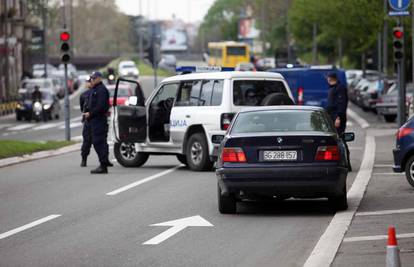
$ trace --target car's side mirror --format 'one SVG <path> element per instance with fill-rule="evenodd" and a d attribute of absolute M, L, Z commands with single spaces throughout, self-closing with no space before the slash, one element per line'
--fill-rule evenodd
<path fill-rule="evenodd" d="M 128 99 L 129 106 L 136 106 L 138 103 L 138 97 L 136 96 L 130 96 Z"/>
<path fill-rule="evenodd" d="M 347 133 L 344 133 L 344 141 L 347 142 L 351 142 L 355 140 L 355 134 L 351 132 Z"/>

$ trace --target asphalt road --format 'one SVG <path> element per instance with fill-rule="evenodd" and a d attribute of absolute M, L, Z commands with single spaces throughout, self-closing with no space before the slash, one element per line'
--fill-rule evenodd
<path fill-rule="evenodd" d="M 144 167 L 127 169 L 115 164 L 108 175 L 90 175 L 88 171 L 98 165 L 95 154 L 90 158 L 88 168 L 79 168 L 80 158 L 78 152 L 12 166 L 0 168 L 0 266 L 217 266 L 302 266 L 334 216 L 326 200 L 289 200 L 281 202 L 255 203 L 240 203 L 238 215 L 220 215 L 217 209 L 216 180 L 213 172 L 193 172 L 180 166 L 174 156 L 153 156 Z M 198 215 L 213 226 L 197 226 L 180 229 L 158 245 L 143 245 L 171 227 L 150 225 Z M 356 141 L 350 145 L 352 163 L 354 170 L 348 177 L 348 188 L 352 185 L 362 159 L 366 132 L 351 120 L 348 130 L 356 132 Z M 168 234 L 181 226 L 178 222 L 167 225 L 177 225 Z M 128 190 L 122 187 L 132 184 Z"/>
<path fill-rule="evenodd" d="M 65 140 L 65 134 L 64 109 L 63 101 L 61 105 L 62 109 L 60 119 L 46 122 L 40 122 L 38 123 L 34 122 L 16 121 L 15 116 L 0 117 L 0 139 L 34 141 L 57 140 Z M 81 115 L 79 103 L 79 96 L 84 89 L 81 89 L 75 93 L 70 102 L 71 132 L 71 137 L 78 141 L 81 136 L 82 123 L 81 122 Z M 147 98 L 154 88 L 154 81 L 152 77 L 141 77 L 140 80 L 142 87 Z"/>

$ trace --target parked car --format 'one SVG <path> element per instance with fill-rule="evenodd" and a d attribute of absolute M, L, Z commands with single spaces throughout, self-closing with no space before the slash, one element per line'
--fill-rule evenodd
<path fill-rule="evenodd" d="M 367 79 L 367 81 L 362 87 L 360 91 L 359 89 L 359 95 L 357 104 L 365 111 L 374 111 L 377 103 L 379 94 L 382 92 L 383 87 L 382 83 L 383 82 L 378 79 L 372 79 L 374 80 Z"/>
<path fill-rule="evenodd" d="M 394 160 L 394 164 L 393 168 L 394 172 L 400 173 L 404 172 L 407 180 L 410 185 L 414 188 L 414 117 L 411 117 L 404 125 L 400 127 L 396 135 L 396 145 L 393 151 Z"/>
<path fill-rule="evenodd" d="M 177 61 L 176 57 L 173 55 L 163 55 L 158 65 L 160 67 L 158 68 L 164 69 L 168 71 L 174 72 L 176 71 Z"/>
<path fill-rule="evenodd" d="M 139 71 L 134 61 L 121 61 L 118 66 L 118 76 L 122 78 L 133 78 L 138 79 L 139 75 Z"/>
<path fill-rule="evenodd" d="M 259 199 L 263 197 L 278 197 L 282 199 L 293 197 L 302 198 L 316 198 L 327 197 L 335 210 L 344 210 L 348 208 L 347 199 L 346 182 L 348 171 L 348 162 L 345 143 L 338 135 L 334 126 L 326 111 L 322 107 L 299 106 L 274 106 L 272 107 L 259 107 L 242 110 L 236 115 L 219 148 L 219 158 L 217 162 L 216 174 L 218 181 L 218 208 L 221 213 L 236 213 L 236 202 L 248 199 Z M 345 133 L 345 140 L 351 142 L 354 138 L 354 133 Z"/>
<path fill-rule="evenodd" d="M 270 57 L 268 58 L 263 58 L 259 59 L 256 63 L 256 69 L 259 71 L 266 71 L 266 70 L 275 68 L 276 66 L 275 62 L 275 58 L 270 58 Z"/>
<path fill-rule="evenodd" d="M 381 96 L 376 106 L 378 114 L 384 117 L 385 121 L 389 122 L 393 122 L 397 119 L 398 109 L 399 94 L 398 89 L 396 84 L 393 84 L 387 92 L 387 93 Z M 406 85 L 406 110 L 408 116 L 409 114 L 409 110 L 413 99 L 414 91 L 414 84 L 410 83 Z"/>

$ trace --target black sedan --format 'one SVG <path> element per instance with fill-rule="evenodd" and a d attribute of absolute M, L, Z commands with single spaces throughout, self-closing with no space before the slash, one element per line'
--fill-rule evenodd
<path fill-rule="evenodd" d="M 296 106 L 271 106 L 244 110 L 238 113 L 221 144 L 216 173 L 218 180 L 218 208 L 221 213 L 235 213 L 237 201 L 260 199 L 264 197 L 286 199 L 291 197 L 300 198 L 316 198 L 327 197 L 335 210 L 347 210 L 346 181 L 348 172 L 346 144 L 337 134 L 332 121 L 324 110 L 318 107 Z M 346 133 L 344 137 L 345 141 L 354 141 L 354 133 Z"/>

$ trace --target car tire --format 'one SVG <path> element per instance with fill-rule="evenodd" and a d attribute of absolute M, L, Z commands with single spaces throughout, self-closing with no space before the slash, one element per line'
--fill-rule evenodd
<path fill-rule="evenodd" d="M 21 115 L 16 115 L 16 119 L 17 121 L 21 121 L 22 119 Z"/>
<path fill-rule="evenodd" d="M 384 117 L 385 121 L 391 123 L 391 122 L 395 122 L 397 116 L 395 115 L 384 115 Z"/>
<path fill-rule="evenodd" d="M 405 170 L 406 178 L 409 184 L 413 187 L 414 187 L 414 155 L 408 159 L 408 160 L 405 166 Z"/>
<path fill-rule="evenodd" d="M 346 189 L 346 185 L 344 185 L 344 187 L 342 191 L 342 194 L 332 197 L 331 196 L 328 200 L 331 207 L 336 211 L 343 211 L 348 209 L 347 194 Z"/>
<path fill-rule="evenodd" d="M 232 194 L 227 195 L 229 196 L 224 196 L 221 194 L 221 190 L 219 185 L 217 185 L 218 206 L 218 209 L 221 214 L 233 214 L 237 212 L 237 202 L 235 196 Z"/>
<path fill-rule="evenodd" d="M 191 170 L 198 171 L 207 171 L 212 169 L 214 163 L 210 159 L 209 155 L 208 146 L 205 136 L 201 133 L 196 133 L 191 135 L 187 143 L 186 154 L 186 158 L 187 164 Z"/>
<path fill-rule="evenodd" d="M 292 100 L 287 95 L 280 93 L 273 93 L 268 95 L 261 101 L 260 105 L 263 106 L 286 105 L 292 105 L 294 104 Z"/>
<path fill-rule="evenodd" d="M 186 155 L 178 155 L 176 156 L 178 161 L 183 164 L 186 165 L 188 165 Z"/>
<path fill-rule="evenodd" d="M 149 153 L 137 152 L 135 150 L 135 145 L 133 144 L 116 142 L 114 145 L 114 153 L 115 157 L 119 164 L 125 167 L 140 167 L 146 163 L 149 157 Z"/>

